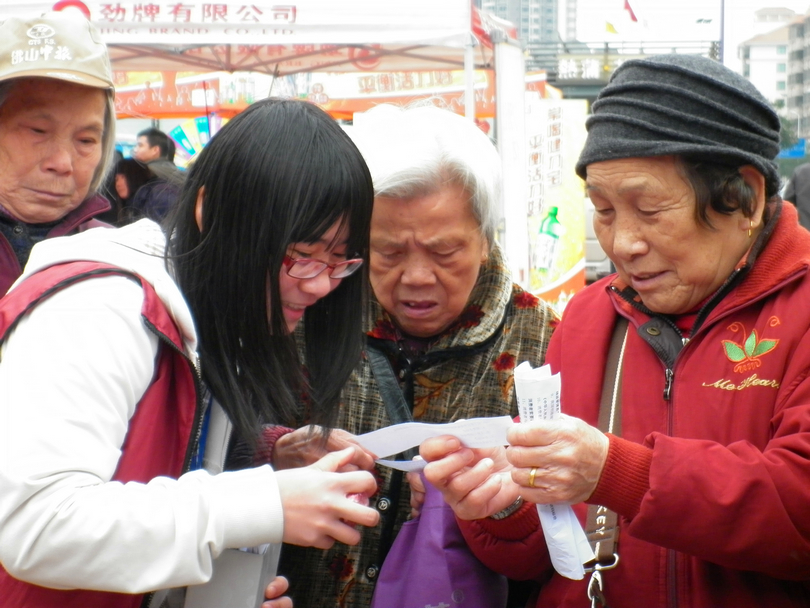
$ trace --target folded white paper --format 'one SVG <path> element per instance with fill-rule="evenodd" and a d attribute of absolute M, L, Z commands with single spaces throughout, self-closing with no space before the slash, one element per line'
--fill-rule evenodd
<path fill-rule="evenodd" d="M 446 434 L 455 436 L 468 448 L 481 448 L 507 445 L 506 432 L 514 423 L 509 416 L 495 417 L 466 419 L 444 424 L 436 424 L 409 422 L 386 427 L 358 436 L 357 441 L 362 447 L 378 456 L 388 456 L 397 454 L 418 446 L 426 439 Z M 418 461 L 400 461 L 378 460 L 378 463 L 390 466 L 395 461 L 400 470 L 418 470 L 424 467 L 425 462 L 410 464 Z"/>
<path fill-rule="evenodd" d="M 383 466 L 406 472 L 423 470 L 427 463 L 427 462 L 421 459 L 406 460 L 377 459 L 376 463 Z"/>
<path fill-rule="evenodd" d="M 558 573 L 570 579 L 581 580 L 584 576 L 583 564 L 593 559 L 594 556 L 584 531 L 570 505 L 566 504 L 542 505 L 537 504 L 537 509 L 553 566 Z M 548 420 L 560 417 L 560 374 L 552 375 L 548 365 L 533 369 L 528 362 L 523 362 L 514 371 L 515 387 L 521 421 Z"/>

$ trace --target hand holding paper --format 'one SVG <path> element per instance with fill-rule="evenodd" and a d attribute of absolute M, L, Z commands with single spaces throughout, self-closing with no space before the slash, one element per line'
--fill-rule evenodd
<path fill-rule="evenodd" d="M 465 520 L 482 519 L 500 511 L 514 503 L 520 492 L 519 486 L 513 482 L 509 471 L 513 468 L 506 459 L 504 446 L 473 449 L 464 447 L 458 439 L 450 436 L 444 436 L 426 440 L 420 446 L 420 454 L 429 463 L 424 470 L 425 476 L 443 495 L 445 500 L 452 508 L 458 518 Z"/>
<path fill-rule="evenodd" d="M 606 436 L 580 419 L 562 414 L 557 418 L 552 420 L 539 420 L 517 425 L 508 435 L 510 447 L 507 451 L 509 460 L 516 468 L 515 481 L 523 486 L 525 491 L 524 497 L 538 504 L 564 503 L 575 504 L 585 501 L 592 495 L 599 481 L 609 443 Z M 533 488 L 529 487 L 530 470 L 537 465 Z"/>
<path fill-rule="evenodd" d="M 594 557 L 584 532 L 569 503 L 556 504 L 538 504 L 537 508 L 552 563 L 557 572 L 566 577 L 579 580 L 584 577 L 583 565 Z M 531 441 L 533 429 L 526 425 L 522 425 L 509 433 L 510 438 L 521 447 L 507 449 L 507 457 L 516 468 L 512 473 L 513 480 L 522 485 L 524 498 L 536 502 L 542 501 L 546 471 L 554 468 L 553 455 L 560 448 L 551 441 L 543 441 L 542 432 L 536 433 L 540 435 L 542 445 L 538 450 Z M 515 386 L 522 423 L 537 420 L 551 420 L 560 418 L 560 374 L 552 375 L 547 365 L 533 370 L 527 361 L 515 368 Z M 532 488 L 542 490 L 535 493 L 540 496 L 534 496 Z"/>
<path fill-rule="evenodd" d="M 409 422 L 382 428 L 356 437 L 357 443 L 368 451 L 380 455 L 393 455 L 418 446 L 428 438 L 451 434 L 469 448 L 480 448 L 507 445 L 506 431 L 514 425 L 510 416 L 495 417 L 460 420 L 444 424 L 434 424 Z M 426 465 L 423 460 L 401 461 L 378 459 L 379 464 L 405 471 L 421 470 Z"/>
<path fill-rule="evenodd" d="M 277 471 L 276 478 L 284 511 L 284 542 L 326 549 L 337 541 L 347 544 L 357 544 L 361 537 L 355 525 L 375 526 L 380 518 L 377 510 L 363 505 L 348 497 L 354 494 L 372 495 L 377 489 L 376 481 L 370 473 L 363 471 L 338 473 L 353 457 L 353 450 L 349 448 L 340 452 L 331 453 L 312 465 L 298 469 Z"/>

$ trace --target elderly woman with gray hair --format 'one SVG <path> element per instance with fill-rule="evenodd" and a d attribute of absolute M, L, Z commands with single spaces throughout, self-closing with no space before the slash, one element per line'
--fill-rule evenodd
<path fill-rule="evenodd" d="M 500 189 L 500 161 L 494 146 L 474 123 L 451 112 L 431 106 L 404 108 L 380 105 L 355 122 L 351 135 L 369 165 L 375 190 L 370 239 L 370 280 L 373 290 L 364 325 L 367 343 L 365 356 L 345 387 L 337 426 L 348 433 L 332 432 L 330 449 L 343 447 L 339 439 L 350 441 L 350 434 L 361 434 L 407 420 L 439 423 L 484 416 L 517 415 L 512 381 L 515 364 L 525 360 L 541 365 L 556 316 L 549 307 L 513 283 L 495 238 L 496 212 Z M 285 545 L 281 569 L 293 581 L 290 596 L 298 606 L 368 607 L 386 553 L 410 511 L 408 484 L 399 470 L 378 469 L 379 491 L 372 501 L 382 517 L 379 526 L 364 532 L 358 548 L 341 545 L 329 551 L 301 551 Z M 312 448 L 314 443 L 299 431 L 280 438 L 272 454 L 276 467 L 295 461 L 296 445 Z"/>
<path fill-rule="evenodd" d="M 440 488 L 460 519 L 465 538 L 485 564 L 509 576 L 539 583 L 531 605 L 563 607 L 589 606 L 796 607 L 810 603 L 810 341 L 810 235 L 798 226 L 796 210 L 778 197 L 779 177 L 773 160 L 779 150 L 779 118 L 750 82 L 711 60 L 695 56 L 669 55 L 624 62 L 594 103 L 587 141 L 576 168 L 596 209 L 594 231 L 618 271 L 573 297 L 550 344 L 547 358 L 554 372 L 561 372 L 563 416 L 559 420 L 518 424 L 508 433 L 509 447 L 486 451 L 463 449 L 453 437 L 436 438 L 422 444 L 426 477 Z M 533 503 L 571 503 L 598 544 L 595 575 L 579 582 L 554 573 Z M 527 504 L 506 519 L 488 518 L 520 496 Z"/>

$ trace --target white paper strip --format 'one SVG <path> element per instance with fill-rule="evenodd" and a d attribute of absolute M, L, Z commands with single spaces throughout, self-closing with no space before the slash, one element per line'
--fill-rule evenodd
<path fill-rule="evenodd" d="M 584 563 L 595 558 L 583 529 L 569 504 L 555 504 L 553 505 L 536 505 L 553 566 L 558 573 L 570 579 L 581 580 L 584 576 Z M 556 419 L 560 413 L 560 388 L 561 382 L 559 373 L 552 375 L 548 365 L 533 369 L 528 362 L 524 362 L 514 370 L 515 386 L 521 422 Z"/>

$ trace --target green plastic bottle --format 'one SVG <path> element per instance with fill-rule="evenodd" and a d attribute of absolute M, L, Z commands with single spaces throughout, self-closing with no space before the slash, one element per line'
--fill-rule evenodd
<path fill-rule="evenodd" d="M 534 266 L 539 269 L 544 270 L 550 270 L 553 266 L 555 261 L 560 239 L 562 232 L 562 225 L 557 218 L 558 211 L 558 207 L 552 206 L 549 210 L 548 214 L 542 221 L 539 229 L 535 246 L 535 255 Z"/>

